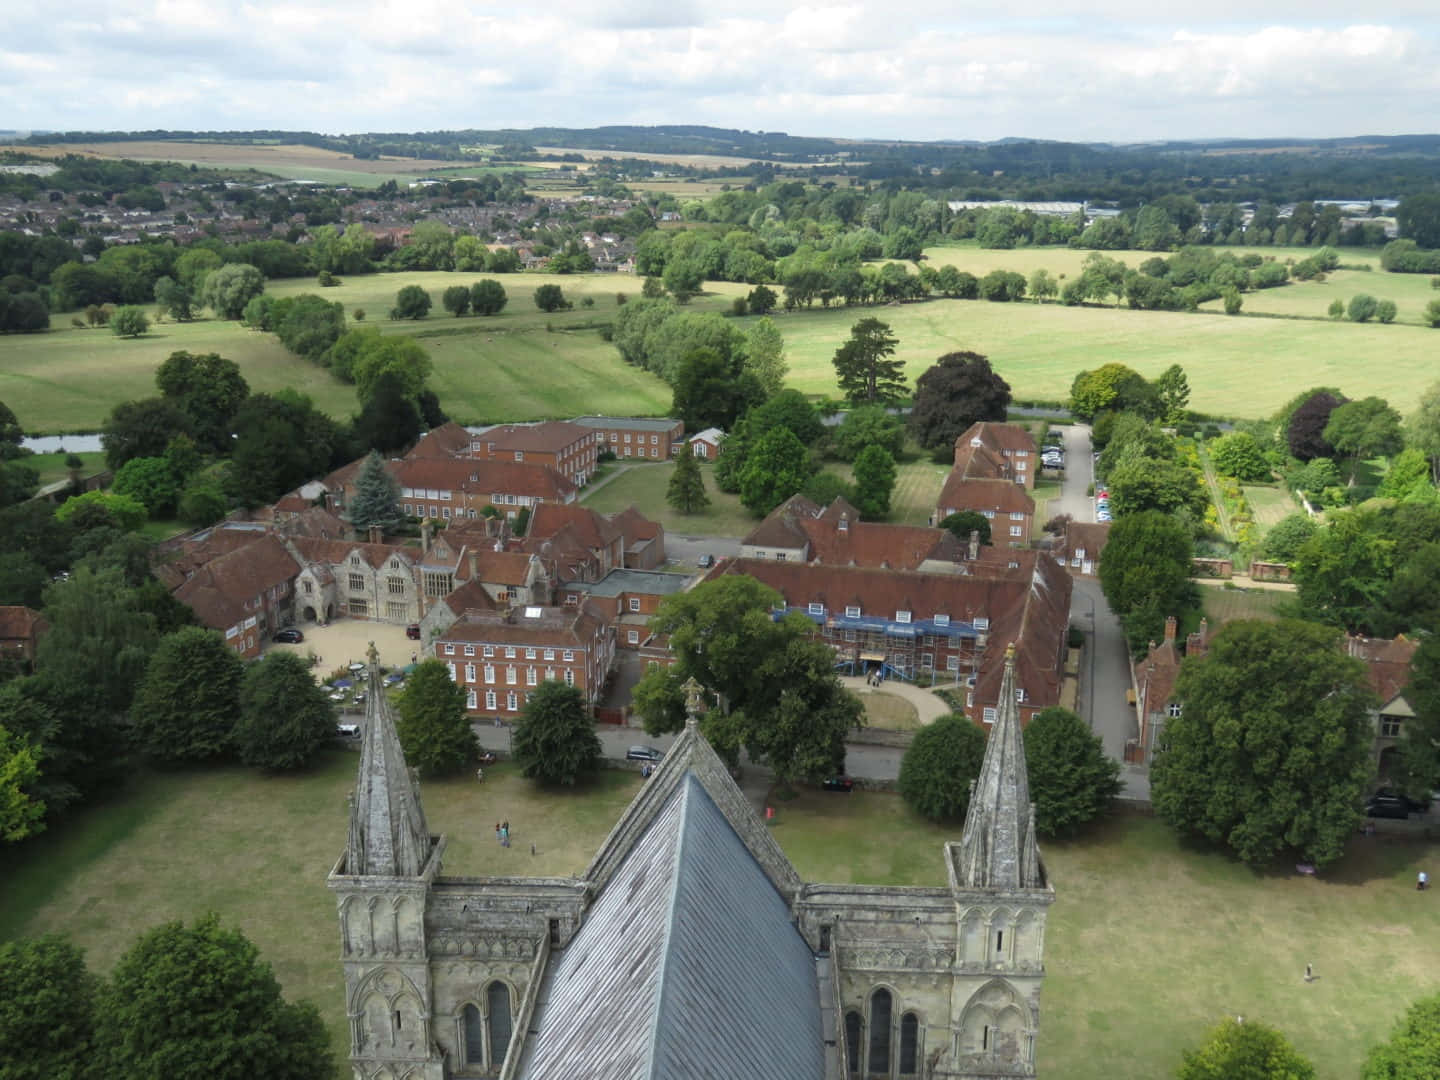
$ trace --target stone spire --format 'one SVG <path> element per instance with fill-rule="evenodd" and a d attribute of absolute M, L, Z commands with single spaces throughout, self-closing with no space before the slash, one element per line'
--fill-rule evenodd
<path fill-rule="evenodd" d="M 347 841 L 345 872 L 350 875 L 417 877 L 422 873 L 431 849 L 431 840 L 419 796 L 418 787 L 407 768 L 387 696 L 383 691 L 377 651 L 372 641 L 369 651 L 369 690 L 356 789 L 350 804 L 351 818 Z"/>
<path fill-rule="evenodd" d="M 972 888 L 1021 889 L 1041 888 L 1044 884 L 1039 861 L 1015 687 L 1015 649 L 1013 643 L 1007 647 L 995 723 L 990 732 L 980 773 L 973 786 L 956 866 L 961 886 Z"/>

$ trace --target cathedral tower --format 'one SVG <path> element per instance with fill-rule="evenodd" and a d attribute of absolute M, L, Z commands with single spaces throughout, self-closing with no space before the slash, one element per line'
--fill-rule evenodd
<path fill-rule="evenodd" d="M 1016 694 L 1013 643 L 1007 650 L 996 720 L 988 739 L 980 775 L 974 782 L 961 841 L 945 845 L 950 888 L 955 904 L 957 930 L 952 1009 L 954 1039 L 952 1075 L 970 1080 L 994 1077 L 1034 1076 L 1046 913 L 1054 898 L 1037 845 Z"/>
<path fill-rule="evenodd" d="M 416 782 L 406 766 L 387 696 L 382 690 L 378 656 L 372 642 L 369 652 L 369 694 L 356 788 L 351 797 L 346 850 L 328 878 L 337 901 L 351 1041 L 350 1058 L 356 1080 L 443 1080 L 443 1063 L 431 1026 L 431 985 L 425 933 L 425 913 L 430 885 L 438 872 L 445 841 L 429 834 Z"/>

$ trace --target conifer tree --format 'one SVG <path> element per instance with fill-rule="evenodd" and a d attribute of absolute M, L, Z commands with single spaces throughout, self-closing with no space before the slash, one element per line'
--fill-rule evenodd
<path fill-rule="evenodd" d="M 680 513 L 688 515 L 697 513 L 709 506 L 710 501 L 707 495 L 698 460 L 694 455 L 690 446 L 686 444 L 680 451 L 667 491 L 667 502 Z"/>
<path fill-rule="evenodd" d="M 398 485 L 385 469 L 383 460 L 377 452 L 372 450 L 356 477 L 355 484 L 356 489 L 347 512 L 348 521 L 358 530 L 366 530 L 376 524 L 387 530 L 395 528 L 403 522 L 404 516 L 398 503 L 399 491 Z"/>

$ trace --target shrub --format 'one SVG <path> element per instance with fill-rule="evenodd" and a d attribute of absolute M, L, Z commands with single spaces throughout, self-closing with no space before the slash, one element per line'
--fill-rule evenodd
<path fill-rule="evenodd" d="M 1375 316 L 1380 323 L 1384 324 L 1388 324 L 1393 322 L 1397 315 L 1397 306 L 1393 301 L 1386 299 L 1382 299 L 1377 303 Z"/>
<path fill-rule="evenodd" d="M 970 783 L 978 777 L 986 743 L 985 734 L 967 717 L 959 713 L 952 713 L 937 720 L 917 733 L 902 759 L 898 783 L 900 794 L 915 812 L 933 821 L 963 822 L 968 807 Z"/>
<path fill-rule="evenodd" d="M 573 306 L 566 299 L 560 286 L 553 284 L 547 284 L 537 288 L 534 293 L 534 301 L 537 308 L 546 313 L 567 309 Z"/>
<path fill-rule="evenodd" d="M 143 309 L 137 306 L 129 305 L 120 307 L 109 320 L 109 325 L 115 335 L 122 338 L 131 337 L 138 337 L 146 333 L 149 328 L 149 321 Z"/>
<path fill-rule="evenodd" d="M 1366 322 L 1377 314 L 1378 302 L 1374 297 L 1367 294 L 1358 294 L 1349 301 L 1347 309 L 1347 316 L 1350 321 L 1360 323 Z"/>

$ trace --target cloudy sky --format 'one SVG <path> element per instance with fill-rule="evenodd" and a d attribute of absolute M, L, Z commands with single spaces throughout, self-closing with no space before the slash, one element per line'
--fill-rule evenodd
<path fill-rule="evenodd" d="M 1391 0 L 1380 8 L 1331 0 L 1183 4 L 1136 0 L 1036 0 L 1020 9 L 969 0 L 901 0 L 848 4 L 675 0 L 555 0 L 535 5 L 433 0 L 107 0 L 69 0 L 57 7 L 17 1 L 0 6 L 0 128 L 86 130 L 281 128 L 337 132 L 684 122 L 819 135 L 929 139 L 1019 136 L 1126 141 L 1165 138 L 1434 132 L 1440 127 L 1440 5 L 1433 0 Z"/>

